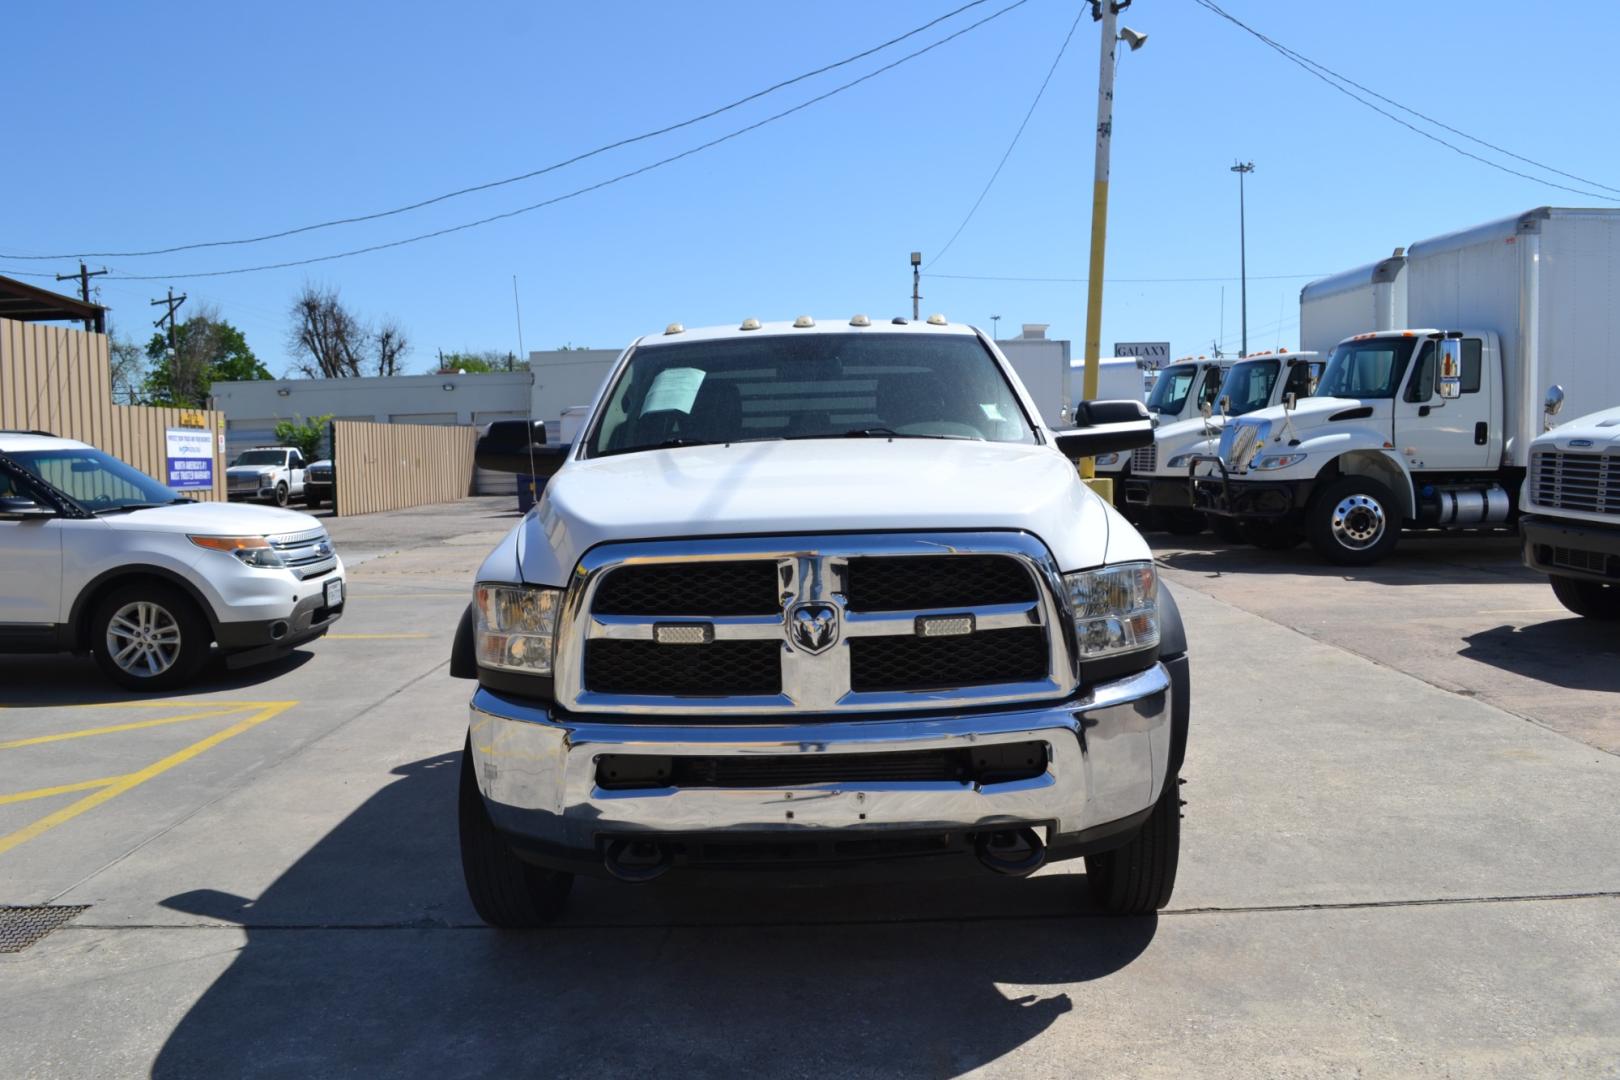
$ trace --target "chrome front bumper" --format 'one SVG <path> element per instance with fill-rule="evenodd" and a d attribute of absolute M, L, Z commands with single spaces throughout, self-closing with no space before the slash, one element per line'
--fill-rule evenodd
<path fill-rule="evenodd" d="M 894 831 L 956 833 L 1026 825 L 1045 829 L 1047 845 L 1145 812 L 1154 805 L 1166 780 L 1172 753 L 1172 679 L 1162 663 L 1138 674 L 1097 685 L 1067 702 L 1001 711 L 959 712 L 902 718 L 749 724 L 602 723 L 564 716 L 480 688 L 471 702 L 470 741 L 475 774 L 493 822 L 519 846 L 589 862 L 608 838 L 736 835 L 791 837 L 819 835 L 829 829 L 862 836 Z M 596 785 L 597 756 L 604 754 L 719 756 L 849 754 L 957 748 L 1042 741 L 1050 748 L 1045 773 L 1026 779 L 983 785 L 951 781 L 866 781 L 769 788 L 650 788 L 609 791 Z"/>

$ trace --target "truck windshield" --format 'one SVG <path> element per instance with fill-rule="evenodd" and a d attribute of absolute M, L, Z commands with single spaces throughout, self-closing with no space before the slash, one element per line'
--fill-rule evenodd
<path fill-rule="evenodd" d="M 1229 399 L 1226 411 L 1229 415 L 1241 415 L 1268 406 L 1280 369 L 1280 361 L 1272 359 L 1239 362 L 1230 369 L 1221 385 L 1217 399 Z"/>
<path fill-rule="evenodd" d="M 100 451 L 91 448 L 13 452 L 9 457 L 23 469 L 82 507 L 96 513 L 172 504 L 191 501 L 125 463 Z"/>
<path fill-rule="evenodd" d="M 1197 375 L 1197 366 L 1188 364 L 1172 366 L 1161 371 L 1147 402 L 1148 409 L 1162 415 L 1179 415 L 1182 411 Z"/>
<path fill-rule="evenodd" d="M 761 440 L 872 437 L 963 439 L 1031 443 L 1036 437 L 1003 371 L 975 336 L 814 333 L 797 337 L 777 335 L 643 346 L 634 352 L 607 393 L 586 449 L 591 457 L 662 447 Z"/>
<path fill-rule="evenodd" d="M 286 458 L 286 452 L 275 450 L 249 450 L 239 454 L 232 466 L 253 465 L 284 465 Z"/>
<path fill-rule="evenodd" d="M 1344 342 L 1335 348 L 1317 389 L 1317 396 L 1362 399 L 1393 398 L 1400 383 L 1416 338 L 1373 338 L 1364 340 Z"/>

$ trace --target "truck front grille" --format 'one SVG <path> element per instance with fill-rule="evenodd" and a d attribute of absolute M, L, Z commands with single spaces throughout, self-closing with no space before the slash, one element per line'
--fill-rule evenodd
<path fill-rule="evenodd" d="M 1541 507 L 1620 516 L 1620 455 L 1558 451 L 1539 451 L 1532 454 L 1531 471 L 1531 502 Z"/>
<path fill-rule="evenodd" d="M 691 540 L 612 545 L 594 550 L 582 563 L 566 603 L 556 662 L 558 701 L 579 713 L 668 714 L 720 719 L 763 714 L 827 715 L 1063 698 L 1075 688 L 1056 590 L 1047 586 L 1057 578 L 1043 545 L 1022 533 L 945 533 Z"/>
<path fill-rule="evenodd" d="M 1132 451 L 1131 458 L 1131 469 L 1134 474 L 1142 474 L 1155 472 L 1157 465 L 1157 453 L 1156 444 L 1140 447 Z"/>
<path fill-rule="evenodd" d="M 972 784 L 1001 783 L 1038 777 L 1045 771 L 1050 753 L 1045 742 L 1036 741 L 971 748 L 851 754 L 805 754 L 713 757 L 604 754 L 597 760 L 596 785 L 607 790 L 671 788 L 766 788 L 859 782 L 942 782 Z"/>

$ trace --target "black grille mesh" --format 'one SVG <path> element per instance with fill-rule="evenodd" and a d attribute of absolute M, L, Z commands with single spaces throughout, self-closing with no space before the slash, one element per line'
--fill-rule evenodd
<path fill-rule="evenodd" d="M 1037 777 L 1045 770 L 1048 754 L 1046 743 L 1031 742 L 969 749 L 912 751 L 862 754 L 816 754 L 656 758 L 626 755 L 604 755 L 598 760 L 597 784 L 610 790 L 655 787 L 704 788 L 750 788 L 850 782 L 933 781 L 996 783 Z"/>
<path fill-rule="evenodd" d="M 584 688 L 593 692 L 656 696 L 769 695 L 781 692 L 780 643 L 768 640 L 718 641 L 703 645 L 663 645 L 653 641 L 598 639 L 585 644 Z"/>
<path fill-rule="evenodd" d="M 591 610 L 598 614 L 660 616 L 731 616 L 776 614 L 782 609 L 775 562 L 768 559 L 727 562 L 705 562 L 623 567 L 606 574 L 595 595 Z"/>
<path fill-rule="evenodd" d="M 849 641 L 852 690 L 863 692 L 924 690 L 1045 679 L 1049 674 L 1046 636 L 1043 627 L 1021 627 L 949 637 L 931 638 L 908 636 L 854 638 Z"/>
<path fill-rule="evenodd" d="M 995 555 L 952 555 L 858 558 L 849 560 L 846 593 L 849 610 L 860 612 L 954 608 L 991 604 L 1033 602 L 1037 599 L 1035 580 L 1016 559 Z"/>

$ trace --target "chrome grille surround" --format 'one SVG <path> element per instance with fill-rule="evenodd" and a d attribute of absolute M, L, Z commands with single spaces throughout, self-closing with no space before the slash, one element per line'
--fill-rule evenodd
<path fill-rule="evenodd" d="M 1142 474 L 1155 472 L 1157 465 L 1157 443 L 1137 448 L 1131 452 L 1130 464 L 1133 474 Z"/>
<path fill-rule="evenodd" d="M 1533 452 L 1530 471 L 1530 501 L 1537 506 L 1578 512 L 1620 516 L 1620 454 L 1583 453 L 1567 451 L 1545 450 Z"/>
<path fill-rule="evenodd" d="M 271 547 L 279 553 L 285 565 L 303 580 L 323 575 L 334 569 L 337 561 L 335 551 L 325 530 L 317 529 L 298 533 L 284 534 L 267 537 Z"/>
<path fill-rule="evenodd" d="M 1065 595 L 1057 566 L 1045 546 L 1029 534 L 1014 532 L 963 532 L 687 540 L 603 545 L 587 553 L 572 577 L 561 611 L 555 669 L 557 704 L 584 713 L 689 716 L 871 713 L 1063 699 L 1077 689 L 1072 622 L 1061 599 Z M 655 624 L 670 622 L 669 616 L 595 615 L 591 603 L 607 572 L 623 566 L 755 559 L 774 561 L 781 584 L 781 611 L 770 615 L 710 616 L 694 611 L 681 619 L 709 624 L 715 641 L 770 640 L 781 642 L 782 693 L 770 695 L 670 696 L 609 694 L 584 688 L 584 644 L 592 639 L 654 640 Z M 973 615 L 975 633 L 1036 625 L 1046 630 L 1048 666 L 1043 678 L 932 690 L 857 692 L 852 689 L 848 642 L 853 638 L 915 635 L 919 616 Z M 849 559 L 891 556 L 949 556 L 959 554 L 1002 555 L 1018 561 L 1038 584 L 1034 601 L 930 610 L 850 612 L 841 589 Z M 836 606 L 840 631 L 836 644 L 816 654 L 789 644 L 789 613 L 805 603 Z"/>

